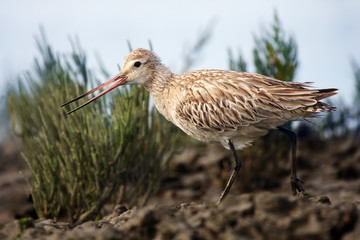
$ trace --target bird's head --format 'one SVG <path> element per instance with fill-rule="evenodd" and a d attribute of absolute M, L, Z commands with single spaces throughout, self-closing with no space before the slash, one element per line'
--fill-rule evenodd
<path fill-rule="evenodd" d="M 157 66 L 161 65 L 160 61 L 156 54 L 151 51 L 144 49 L 140 48 L 131 52 L 127 57 L 120 72 L 119 76 L 126 76 L 125 84 L 134 84 L 145 85 L 152 80 L 153 76 L 156 71 Z"/>
<path fill-rule="evenodd" d="M 161 65 L 160 61 L 156 54 L 151 51 L 144 49 L 139 48 L 131 52 L 127 57 L 119 74 L 114 77 L 106 82 L 97 87 L 66 103 L 60 106 L 62 107 L 68 104 L 86 96 L 112 83 L 114 83 L 110 87 L 80 106 L 68 112 L 67 115 L 85 106 L 119 86 L 124 85 L 130 85 L 137 84 L 145 86 L 152 80 L 153 76 L 156 71 L 157 66 Z"/>

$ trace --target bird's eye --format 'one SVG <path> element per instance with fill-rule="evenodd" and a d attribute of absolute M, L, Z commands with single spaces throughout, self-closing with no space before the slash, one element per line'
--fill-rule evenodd
<path fill-rule="evenodd" d="M 138 61 L 134 63 L 134 67 L 140 67 L 141 66 L 141 62 Z"/>

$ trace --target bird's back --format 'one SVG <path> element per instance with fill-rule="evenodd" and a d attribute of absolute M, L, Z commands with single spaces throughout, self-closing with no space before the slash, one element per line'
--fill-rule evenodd
<path fill-rule="evenodd" d="M 172 101 L 166 103 L 167 107 L 165 116 L 189 135 L 201 141 L 207 142 L 220 141 L 226 148 L 228 139 L 231 138 L 236 148 L 240 149 L 248 145 L 256 138 L 265 134 L 270 130 L 291 120 L 295 120 L 307 117 L 313 117 L 316 113 L 330 111 L 336 109 L 319 101 L 336 94 L 336 89 L 309 89 L 309 83 L 301 83 L 285 82 L 257 74 L 219 70 L 199 70 L 173 76 L 172 85 L 168 88 L 167 97 L 162 97 Z M 155 102 L 159 108 L 162 104 L 154 97 Z"/>

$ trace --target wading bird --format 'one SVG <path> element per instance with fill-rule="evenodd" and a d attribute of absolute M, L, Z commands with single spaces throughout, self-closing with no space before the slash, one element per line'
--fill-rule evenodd
<path fill-rule="evenodd" d="M 94 89 L 62 105 L 62 107 L 88 95 L 112 83 L 110 87 L 82 105 L 69 112 L 69 114 L 85 106 L 118 86 L 137 84 L 143 86 L 152 96 L 156 107 L 163 116 L 189 135 L 200 141 L 207 142 L 220 142 L 226 149 L 231 149 L 235 162 L 235 166 L 219 199 L 218 204 L 224 199 L 230 190 L 237 174 L 241 167 L 241 161 L 236 151 L 247 147 L 257 138 L 266 134 L 274 128 L 290 136 L 292 148 L 290 185 L 294 195 L 305 192 L 301 180 L 297 178 L 296 169 L 296 133 L 281 126 L 289 121 L 303 119 L 309 117 L 315 117 L 317 113 L 334 111 L 334 107 L 320 101 L 336 94 L 337 89 L 332 88 L 326 89 L 310 89 L 308 83 L 285 82 L 258 74 L 221 70 L 199 70 L 181 74 L 174 74 L 163 64 L 154 52 L 143 49 L 137 49 L 128 54 L 120 73 L 113 78 Z"/>

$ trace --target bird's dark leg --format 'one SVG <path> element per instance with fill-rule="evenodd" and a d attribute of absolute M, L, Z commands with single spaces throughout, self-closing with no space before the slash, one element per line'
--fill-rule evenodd
<path fill-rule="evenodd" d="M 231 140 L 229 138 L 229 145 L 233 155 L 234 156 L 235 164 L 234 168 L 227 183 L 225 188 L 222 193 L 217 203 L 218 204 L 226 197 L 230 190 L 237 174 L 239 171 L 241 167 L 241 161 L 239 157 Z"/>
<path fill-rule="evenodd" d="M 290 137 L 291 141 L 292 150 L 291 163 L 291 170 L 290 183 L 292 190 L 294 196 L 295 194 L 296 196 L 297 192 L 304 193 L 305 191 L 303 187 L 302 186 L 303 181 L 297 178 L 296 167 L 296 152 L 297 138 L 296 133 L 283 127 L 279 126 L 278 129 L 280 131 L 286 134 Z"/>

